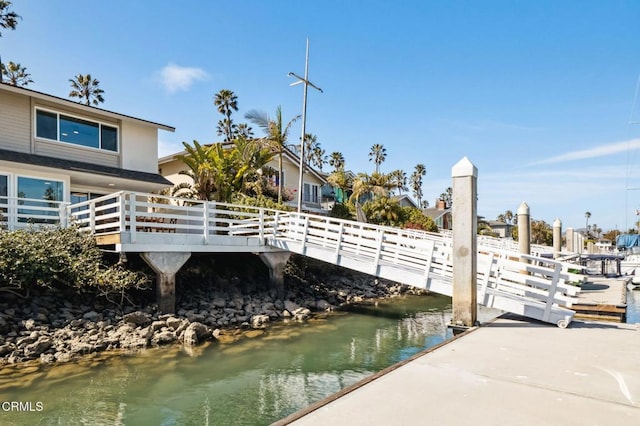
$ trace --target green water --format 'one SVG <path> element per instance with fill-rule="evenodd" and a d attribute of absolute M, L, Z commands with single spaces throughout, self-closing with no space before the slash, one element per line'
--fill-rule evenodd
<path fill-rule="evenodd" d="M 86 359 L 81 363 L 49 367 L 29 373 L 12 374 L 0 370 L 0 401 L 30 402 L 33 410 L 41 403 L 42 411 L 6 411 L 0 410 L 0 425 L 262 425 L 271 423 L 395 363 L 451 337 L 447 326 L 450 316 L 450 298 L 432 295 L 397 299 L 347 313 L 334 313 L 315 321 L 272 326 L 261 336 L 241 339 L 231 344 L 214 343 L 188 354 L 182 348 L 154 350 L 135 355 L 110 357 L 106 359 Z"/>

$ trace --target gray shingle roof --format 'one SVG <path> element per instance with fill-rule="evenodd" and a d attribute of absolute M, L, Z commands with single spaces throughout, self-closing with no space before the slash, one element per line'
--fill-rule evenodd
<path fill-rule="evenodd" d="M 77 171 L 91 173 L 101 175 L 164 185 L 173 185 L 170 181 L 158 174 L 117 168 L 78 161 L 49 157 L 35 154 L 23 153 L 0 149 L 0 160 L 47 167 L 64 170 Z"/>

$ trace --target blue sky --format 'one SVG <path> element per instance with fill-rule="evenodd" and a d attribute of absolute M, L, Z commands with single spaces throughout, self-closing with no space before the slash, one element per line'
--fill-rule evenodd
<path fill-rule="evenodd" d="M 240 105 L 233 121 L 245 123 L 244 114 L 252 108 L 272 114 L 280 104 L 286 119 L 302 113 L 302 86 L 289 87 L 288 71 L 304 74 L 305 40 L 310 39 L 310 79 L 325 92 L 308 91 L 307 132 L 315 134 L 326 152 L 342 151 L 348 170 L 372 172 L 375 166 L 367 160 L 370 146 L 378 142 L 387 148 L 387 158 L 381 168 L 385 173 L 399 168 L 410 174 L 417 163 L 426 165 L 423 194 L 430 203 L 451 184 L 451 167 L 465 156 L 478 167 L 479 214 L 490 219 L 527 201 L 533 218 L 551 223 L 559 217 L 565 227 L 584 228 L 586 210 L 592 213 L 589 223 L 605 229 L 625 229 L 633 225 L 640 200 L 640 172 L 640 123 L 640 101 L 634 102 L 640 67 L 640 1 L 321 1 L 153 1 L 112 0 L 107 2 L 14 0 L 13 9 L 23 17 L 16 31 L 5 32 L 0 40 L 1 58 L 24 64 L 35 82 L 27 87 L 65 98 L 69 92 L 69 79 L 79 73 L 92 73 L 105 91 L 104 108 L 176 127 L 176 133 L 160 132 L 160 156 L 180 150 L 182 141 L 217 142 L 216 124 L 220 117 L 213 104 L 213 95 L 222 89 L 234 90 Z M 300 122 L 291 131 L 290 142 L 300 140 Z"/>

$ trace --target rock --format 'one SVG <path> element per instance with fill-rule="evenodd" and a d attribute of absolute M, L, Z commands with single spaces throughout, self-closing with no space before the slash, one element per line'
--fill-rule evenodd
<path fill-rule="evenodd" d="M 90 311 L 86 313 L 85 313 L 82 318 L 86 320 L 94 322 L 98 320 L 100 318 L 100 314 L 99 314 L 95 311 Z"/>
<path fill-rule="evenodd" d="M 25 356 L 32 357 L 40 356 L 44 352 L 49 349 L 52 345 L 52 341 L 47 337 L 45 337 L 31 344 L 27 345 L 24 349 Z"/>
<path fill-rule="evenodd" d="M 165 327 L 167 327 L 167 323 L 164 321 L 153 321 L 150 327 L 154 332 L 160 330 Z"/>
<path fill-rule="evenodd" d="M 203 324 L 196 322 L 189 325 L 184 332 L 183 337 L 183 343 L 188 346 L 193 346 L 211 337 L 211 333 L 207 327 Z"/>
<path fill-rule="evenodd" d="M 264 315 L 260 314 L 261 315 L 253 315 L 251 318 L 251 326 L 254 328 L 260 328 L 264 327 L 266 323 L 268 323 L 270 319 L 268 315 Z"/>
<path fill-rule="evenodd" d="M 305 308 L 298 308 L 292 312 L 293 315 L 293 319 L 297 321 L 303 321 L 309 318 L 309 317 L 311 313 L 309 309 Z"/>
<path fill-rule="evenodd" d="M 72 354 L 67 352 L 56 352 L 54 355 L 55 360 L 58 362 L 68 362 L 72 360 Z"/>
<path fill-rule="evenodd" d="M 151 323 L 151 315 L 144 312 L 139 311 L 135 311 L 127 314 L 123 316 L 123 321 L 127 323 L 131 323 L 137 326 L 145 326 Z"/>
<path fill-rule="evenodd" d="M 35 322 L 33 319 L 30 319 L 23 321 L 23 325 L 26 330 L 32 330 L 35 326 Z"/>
<path fill-rule="evenodd" d="M 226 301 L 225 299 L 220 297 L 216 297 L 212 302 L 212 305 L 217 308 L 222 308 L 226 307 Z"/>
<path fill-rule="evenodd" d="M 10 353 L 14 350 L 14 346 L 11 344 L 7 343 L 0 346 L 0 356 L 4 356 Z"/>
<path fill-rule="evenodd" d="M 165 319 L 166 325 L 170 329 L 175 331 L 176 330 L 182 325 L 183 321 L 182 319 L 176 318 L 171 316 Z"/>
<path fill-rule="evenodd" d="M 323 311 L 328 311 L 333 309 L 333 307 L 330 303 L 323 299 L 316 301 L 315 305 L 316 307 L 316 309 Z"/>
<path fill-rule="evenodd" d="M 173 342 L 177 339 L 176 338 L 175 334 L 171 331 L 167 330 L 156 334 L 152 337 L 152 343 L 156 345 L 163 345 L 168 344 Z"/>
<path fill-rule="evenodd" d="M 287 301 L 284 301 L 284 309 L 292 313 L 301 306 L 289 300 L 285 300 Z"/>
<path fill-rule="evenodd" d="M 53 354 L 46 354 L 44 353 L 40 355 L 40 359 L 41 363 L 47 364 L 51 364 L 55 362 L 56 360 L 55 355 Z"/>

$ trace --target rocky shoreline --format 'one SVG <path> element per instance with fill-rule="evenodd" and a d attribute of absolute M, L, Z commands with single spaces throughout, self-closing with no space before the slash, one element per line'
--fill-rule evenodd
<path fill-rule="evenodd" d="M 7 293 L 0 304 L 0 367 L 38 361 L 47 364 L 75 361 L 86 355 L 109 351 L 138 351 L 146 348 L 178 344 L 190 348 L 207 341 L 229 342 L 244 334 L 250 336 L 272 323 L 280 321 L 305 321 L 318 312 L 327 312 L 355 302 L 423 292 L 407 286 L 344 270 L 338 271 L 325 274 L 321 279 L 310 273 L 311 278 L 287 277 L 287 293 L 284 301 L 274 300 L 265 281 L 233 277 L 229 279 L 216 277 L 214 286 L 210 280 L 188 286 L 177 294 L 178 301 L 175 315 L 157 313 L 155 304 L 118 307 L 92 295 L 76 295 L 72 297 L 61 290 L 49 289 L 42 290 L 26 299 Z"/>

